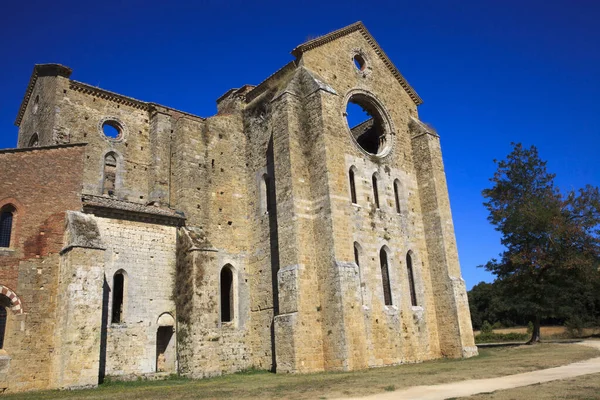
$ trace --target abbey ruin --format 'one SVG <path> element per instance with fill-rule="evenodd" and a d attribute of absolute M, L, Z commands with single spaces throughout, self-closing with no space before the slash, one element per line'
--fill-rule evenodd
<path fill-rule="evenodd" d="M 297 46 L 292 52 L 295 59 L 260 83 L 229 90 L 217 100 L 218 113 L 206 119 L 154 103 L 141 101 L 70 79 L 72 70 L 59 64 L 35 65 L 16 119 L 19 130 L 17 148 L 0 150 L 0 389 L 9 392 L 39 389 L 93 387 L 107 376 L 129 377 L 177 374 L 200 378 L 235 372 L 252 367 L 286 373 L 353 370 L 447 357 L 469 357 L 476 354 L 464 281 L 461 275 L 438 134 L 418 119 L 417 107 L 422 101 L 360 22 Z M 370 117 L 355 126 L 348 117 L 348 105 L 359 105 Z"/>

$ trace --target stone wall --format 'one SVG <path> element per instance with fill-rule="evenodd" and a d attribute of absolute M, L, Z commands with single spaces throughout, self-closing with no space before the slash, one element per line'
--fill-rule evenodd
<path fill-rule="evenodd" d="M 107 286 L 104 300 L 107 305 L 108 317 L 105 322 L 107 327 L 106 360 L 105 375 L 132 375 L 156 372 L 157 352 L 157 334 L 159 326 L 159 317 L 165 313 L 175 317 L 175 303 L 172 296 L 175 272 L 176 246 L 176 227 L 126 220 L 96 217 L 102 243 L 105 247 L 103 271 Z M 125 276 L 124 306 L 122 322 L 112 323 L 111 318 L 113 307 L 114 276 L 118 272 Z M 172 373 L 175 369 L 174 363 L 169 369 Z M 174 345 L 176 338 L 175 334 L 171 339 Z"/>
<path fill-rule="evenodd" d="M 185 316 L 178 312 L 181 346 L 179 347 L 181 372 L 189 376 L 211 376 L 240 370 L 255 364 L 249 342 L 251 318 L 249 281 L 254 272 L 249 270 L 247 264 L 248 238 L 252 235 L 248 228 L 249 209 L 247 199 L 245 146 L 240 113 L 213 117 L 205 121 L 185 117 L 178 119 L 174 130 L 172 200 L 186 215 L 186 225 L 191 228 L 202 238 L 200 243 L 194 246 L 181 246 L 178 267 L 179 280 L 190 275 L 189 289 L 191 293 L 178 293 L 190 299 L 192 306 L 186 309 Z M 220 273 L 226 265 L 232 269 L 234 277 L 234 320 L 226 323 L 221 323 L 220 300 Z"/>
<path fill-rule="evenodd" d="M 13 224 L 13 230 L 10 249 L 0 249 L 0 283 L 17 290 L 19 269 L 19 261 L 44 257 L 60 251 L 63 245 L 64 220 L 65 210 L 80 210 L 81 173 L 85 148 L 84 146 L 65 146 L 61 147 L 43 148 L 29 150 L 0 150 L 0 208 L 11 203 L 16 209 Z"/>
<path fill-rule="evenodd" d="M 437 319 L 438 312 L 456 313 L 456 306 L 451 298 L 440 299 L 440 288 L 432 285 L 432 275 L 441 273 L 431 265 L 430 249 L 425 239 L 437 233 L 437 229 L 423 221 L 421 208 L 424 201 L 439 206 L 446 221 L 450 219 L 446 188 L 440 188 L 438 193 L 423 195 L 420 190 L 427 185 L 416 171 L 422 155 L 414 152 L 409 124 L 417 116 L 415 103 L 361 32 L 356 31 L 304 53 L 299 64 L 310 70 L 336 93 L 323 95 L 324 133 L 332 215 L 335 258 L 339 265 L 354 262 L 353 243 L 357 242 L 361 248 L 361 272 L 354 275 L 364 283 L 363 300 L 363 319 L 355 318 L 356 299 L 361 297 L 356 292 L 356 282 L 351 285 L 343 301 L 345 319 L 333 323 L 345 327 L 349 342 L 347 359 L 360 365 L 366 357 L 369 365 L 384 365 L 422 360 L 451 354 L 440 349 L 439 336 L 461 337 L 457 332 L 438 331 L 443 328 Z M 359 93 L 370 97 L 382 107 L 392 133 L 388 139 L 390 147 L 388 154 L 383 156 L 369 156 L 352 140 L 345 120 L 346 104 L 351 94 Z M 386 306 L 383 301 L 379 253 L 382 248 L 387 250 L 392 294 L 392 306 Z M 411 306 L 405 255 L 411 252 L 418 306 Z M 351 204 L 348 173 L 352 166 L 356 170 L 357 204 Z M 454 242 L 442 251 L 455 259 L 454 268 L 460 277 Z M 379 208 L 374 205 L 372 177 L 376 174 L 378 179 Z M 396 179 L 400 184 L 400 213 L 396 212 L 394 185 Z M 352 58 L 359 53 L 366 62 L 364 71 L 356 68 Z M 454 240 L 454 231 L 442 222 L 448 242 Z M 441 155 L 436 155 L 435 164 L 441 166 Z M 359 339 L 366 335 L 366 350 Z M 465 340 L 470 340 L 465 328 Z"/>

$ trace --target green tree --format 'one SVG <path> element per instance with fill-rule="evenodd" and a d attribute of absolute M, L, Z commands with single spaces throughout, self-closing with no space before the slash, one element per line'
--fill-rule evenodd
<path fill-rule="evenodd" d="M 490 213 L 488 219 L 502 235 L 501 243 L 506 247 L 499 260 L 494 259 L 485 264 L 486 269 L 496 275 L 498 283 L 502 285 L 504 293 L 514 299 L 513 305 L 519 314 L 531 318 L 534 324 L 530 343 L 538 342 L 540 338 L 540 322 L 542 318 L 559 316 L 571 309 L 569 303 L 573 297 L 585 284 L 598 279 L 600 260 L 600 193 L 597 187 L 587 186 L 583 189 L 562 194 L 554 183 L 555 175 L 547 172 L 545 161 L 541 160 L 535 147 L 525 148 L 520 144 L 513 144 L 513 150 L 504 161 L 495 161 L 498 168 L 491 180 L 493 187 L 483 190 L 484 204 Z"/>

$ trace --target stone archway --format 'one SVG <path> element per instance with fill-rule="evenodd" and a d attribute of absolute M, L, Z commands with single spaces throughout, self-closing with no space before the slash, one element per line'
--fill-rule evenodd
<path fill-rule="evenodd" d="M 158 324 L 156 339 L 156 372 L 167 372 L 172 373 L 176 372 L 175 321 L 173 317 L 170 313 L 163 313 L 158 317 L 157 326 Z"/>
<path fill-rule="evenodd" d="M 4 296 L 10 300 L 10 305 L 9 307 L 13 313 L 18 314 L 23 314 L 24 310 L 20 299 L 14 291 L 5 286 L 0 284 L 0 295 Z"/>

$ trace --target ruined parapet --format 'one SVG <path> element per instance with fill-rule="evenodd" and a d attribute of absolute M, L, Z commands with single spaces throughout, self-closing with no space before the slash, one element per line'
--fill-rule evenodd
<path fill-rule="evenodd" d="M 71 68 L 58 64 L 36 64 L 34 68 L 14 124 L 19 127 L 18 148 L 29 147 L 46 146 L 66 144 L 70 143 L 69 134 L 55 125 L 56 115 L 56 107 L 58 100 L 58 93 L 62 80 L 68 80 L 72 72 Z"/>

